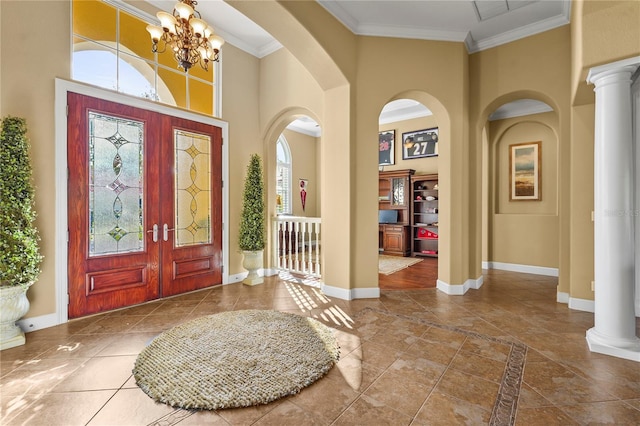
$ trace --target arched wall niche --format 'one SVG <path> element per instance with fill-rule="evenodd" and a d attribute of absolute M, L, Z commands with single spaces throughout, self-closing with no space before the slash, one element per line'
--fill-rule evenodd
<path fill-rule="evenodd" d="M 512 270 L 548 275 L 558 276 L 560 263 L 560 219 L 559 194 L 561 186 L 561 175 L 558 168 L 560 160 L 560 125 L 557 102 L 546 94 L 532 91 L 517 91 L 496 98 L 483 109 L 476 127 L 478 141 L 482 144 L 481 191 L 481 254 L 483 267 Z M 542 183 L 541 200 L 531 201 L 514 201 L 509 199 L 509 158 L 510 144 L 541 141 L 541 163 Z M 522 99 L 531 99 L 546 103 L 553 111 L 489 121 L 490 115 L 501 106 Z"/>

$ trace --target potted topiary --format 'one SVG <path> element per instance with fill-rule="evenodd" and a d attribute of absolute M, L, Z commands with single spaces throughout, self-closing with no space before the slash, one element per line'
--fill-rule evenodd
<path fill-rule="evenodd" d="M 39 276 L 42 257 L 39 252 L 39 235 L 34 223 L 36 215 L 34 208 L 34 189 L 32 183 L 32 170 L 29 155 L 29 142 L 26 136 L 27 129 L 25 119 L 10 116 L 2 119 L 0 139 L 0 315 L 0 350 L 25 344 L 24 332 L 16 325 L 16 321 L 28 312 L 29 302 L 26 296 L 26 292 Z"/>
<path fill-rule="evenodd" d="M 245 180 L 239 236 L 239 247 L 243 252 L 244 257 L 243 266 L 249 273 L 243 283 L 249 285 L 254 285 L 263 283 L 263 278 L 258 275 L 257 271 L 263 267 L 263 252 L 265 245 L 264 204 L 264 183 L 263 179 L 261 157 L 257 154 L 252 154 L 247 169 L 247 173 Z"/>

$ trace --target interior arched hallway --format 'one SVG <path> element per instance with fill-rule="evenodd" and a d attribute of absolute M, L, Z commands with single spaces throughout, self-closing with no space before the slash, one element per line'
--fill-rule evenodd
<path fill-rule="evenodd" d="M 551 110 L 522 116 L 489 121 L 489 115 L 495 111 L 495 107 L 504 105 L 505 99 L 509 102 L 521 99 L 515 96 L 527 96 L 540 102 L 544 99 L 549 102 L 548 97 L 527 93 L 522 95 L 510 94 L 499 99 L 489 105 L 485 115 L 486 125 L 481 129 L 482 151 L 482 256 L 483 268 L 494 268 L 554 276 L 558 276 L 560 253 L 560 239 L 559 218 L 562 213 L 558 209 L 559 189 L 562 183 L 559 177 L 559 125 L 558 114 L 546 102 L 536 108 Z M 541 151 L 539 166 L 542 174 L 539 200 L 511 201 L 510 148 L 519 144 L 539 142 Z"/>

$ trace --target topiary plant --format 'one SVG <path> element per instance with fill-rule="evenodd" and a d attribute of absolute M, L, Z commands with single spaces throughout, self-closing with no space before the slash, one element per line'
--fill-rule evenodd
<path fill-rule="evenodd" d="M 23 118 L 8 116 L 2 119 L 0 141 L 0 286 L 29 286 L 36 280 L 40 273 L 40 266 L 42 259 L 39 250 L 39 235 L 34 223 L 36 216 L 34 208 L 34 189 L 32 183 L 32 171 L 29 154 L 29 142 L 26 136 L 27 129 L 26 122 Z"/>
<path fill-rule="evenodd" d="M 243 197 L 243 206 L 241 216 L 239 239 L 239 246 L 242 251 L 259 251 L 264 249 L 265 245 L 264 202 L 264 186 L 261 157 L 257 154 L 252 154 L 247 169 Z"/>

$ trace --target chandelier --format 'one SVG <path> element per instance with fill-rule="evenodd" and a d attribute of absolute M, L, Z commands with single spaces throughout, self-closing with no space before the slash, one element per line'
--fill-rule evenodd
<path fill-rule="evenodd" d="M 194 65 L 198 63 L 206 71 L 211 61 L 219 61 L 220 48 L 224 43 L 223 38 L 214 34 L 213 28 L 206 23 L 195 9 L 197 1 L 193 0 L 180 0 L 174 7 L 173 14 L 161 11 L 156 14 L 160 22 L 160 26 L 149 24 L 146 28 L 151 36 L 153 53 L 164 53 L 168 46 L 173 52 L 174 58 L 186 73 Z M 158 49 L 161 43 L 163 48 Z"/>

